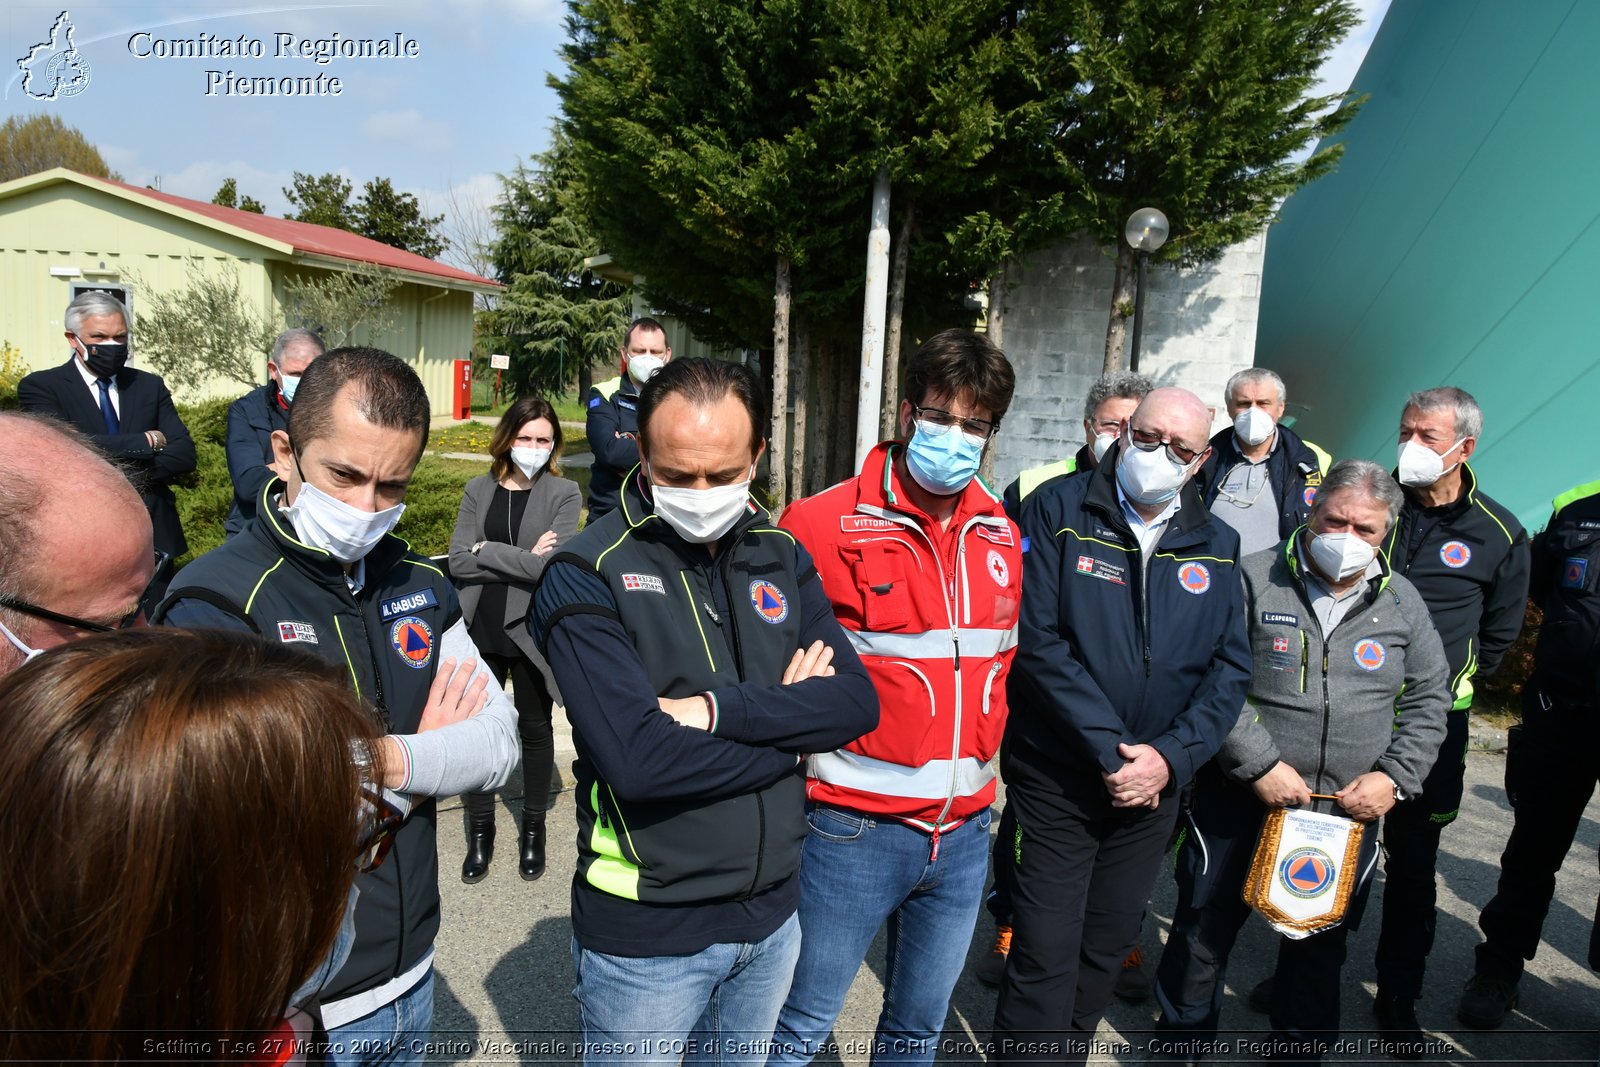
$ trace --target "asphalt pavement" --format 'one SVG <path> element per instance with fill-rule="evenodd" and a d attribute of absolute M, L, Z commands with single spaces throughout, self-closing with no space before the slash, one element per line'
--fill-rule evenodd
<path fill-rule="evenodd" d="M 465 845 L 459 799 L 442 802 L 439 819 L 440 871 L 444 913 L 438 940 L 434 1063 L 568 1063 L 577 1060 L 569 898 L 574 862 L 574 807 L 570 788 L 549 815 L 550 869 L 538 882 L 523 882 L 517 872 L 515 818 L 520 809 L 520 773 L 501 799 L 498 852 L 487 880 L 469 887 L 458 880 Z M 1600 979 L 1585 963 L 1596 898 L 1596 849 L 1600 842 L 1600 804 L 1590 802 L 1544 929 L 1545 939 L 1521 984 L 1521 1005 L 1498 1032 L 1474 1032 L 1456 1022 L 1455 1010 L 1462 984 L 1471 973 L 1479 910 L 1493 894 L 1511 816 L 1502 787 L 1504 759 L 1498 751 L 1475 751 L 1469 758 L 1462 816 L 1445 831 L 1439 870 L 1438 932 L 1419 1018 L 1436 1045 L 1424 1062 L 1446 1064 L 1594 1064 L 1600 1043 Z M 1255 1047 L 1266 1040 L 1266 1019 L 1244 1003 L 1249 990 L 1272 970 L 1276 938 L 1264 923 L 1252 918 L 1232 955 L 1220 1045 L 1206 1063 L 1255 1063 L 1262 1059 Z M 1343 985 L 1344 1046 L 1328 1062 L 1393 1063 L 1376 1047 L 1371 1012 L 1372 966 L 1382 885 L 1380 874 L 1364 926 L 1352 936 Z M 882 999 L 885 939 L 880 935 L 854 983 L 834 1034 L 840 1050 L 816 1061 L 833 1067 L 863 1064 Z M 987 1037 L 996 994 L 972 978 L 969 968 L 953 994 L 939 1063 L 981 1062 L 974 1046 Z M 1092 1064 L 1152 1063 L 1147 1049 L 1155 1006 L 1114 1003 L 1097 1037 L 1103 1046 Z M 1148 966 L 1153 971 L 1172 916 L 1176 886 L 1164 870 L 1157 882 L 1141 939 Z M 988 950 L 994 925 L 981 913 L 969 952 L 969 965 Z M 572 749 L 558 708 L 557 760 L 569 782 Z"/>

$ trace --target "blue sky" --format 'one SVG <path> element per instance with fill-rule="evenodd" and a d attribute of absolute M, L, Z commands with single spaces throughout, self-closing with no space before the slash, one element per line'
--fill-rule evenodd
<path fill-rule="evenodd" d="M 71 98 L 37 101 L 24 94 L 16 60 L 48 37 L 63 4 L 8 0 L 0 24 L 4 37 L 3 115 L 51 112 L 81 130 L 125 180 L 208 201 L 226 176 L 238 179 L 240 191 L 264 202 L 270 214 L 284 214 L 289 207 L 281 192 L 294 171 L 340 173 L 356 186 L 379 175 L 421 198 L 430 214 L 447 213 L 446 230 L 479 228 L 500 187 L 495 176 L 546 147 L 557 103 L 546 76 L 558 69 L 565 8 L 559 0 L 443 0 L 372 4 L 131 3 L 69 4 L 76 48 L 89 65 L 88 87 Z M 335 58 L 323 65 L 304 58 L 276 57 L 279 33 L 296 40 L 340 38 L 414 40 L 415 58 Z M 207 94 L 209 69 L 243 77 L 339 77 L 341 94 L 292 98 Z M 1357 0 L 1366 20 L 1325 67 L 1326 85 L 1343 89 L 1354 75 L 1388 0 Z M 201 37 L 261 42 L 262 58 L 156 56 L 156 41 L 194 41 Z"/>

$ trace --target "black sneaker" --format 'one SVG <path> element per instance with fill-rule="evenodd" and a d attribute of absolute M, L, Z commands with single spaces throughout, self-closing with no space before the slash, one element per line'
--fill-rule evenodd
<path fill-rule="evenodd" d="M 1386 994 L 1380 990 L 1372 1003 L 1380 1031 L 1381 1050 L 1396 1059 L 1410 1060 L 1421 1059 L 1427 1048 L 1427 1039 L 1421 1029 L 1416 1015 L 1414 999 Z"/>
<path fill-rule="evenodd" d="M 1466 983 L 1458 1008 L 1458 1019 L 1464 1024 L 1475 1029 L 1495 1029 L 1501 1025 L 1505 1017 L 1518 1003 L 1517 984 L 1480 972 L 1473 975 Z"/>
<path fill-rule="evenodd" d="M 1251 989 L 1246 1002 L 1252 1010 L 1264 1014 L 1270 1014 L 1272 1008 L 1274 993 L 1274 982 L 1273 977 L 1269 976 Z"/>

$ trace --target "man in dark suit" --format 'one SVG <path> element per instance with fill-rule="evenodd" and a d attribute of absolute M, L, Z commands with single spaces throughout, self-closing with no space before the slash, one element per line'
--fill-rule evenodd
<path fill-rule="evenodd" d="M 64 316 L 65 334 L 74 355 L 60 366 L 28 374 L 17 386 L 21 409 L 51 415 L 75 426 L 122 469 L 142 497 L 153 527 L 155 548 L 175 560 L 188 549 L 169 482 L 196 468 L 196 450 L 189 433 L 179 417 L 167 387 L 159 376 L 127 367 L 129 320 L 124 304 L 107 293 L 92 291 L 80 294 L 68 306 Z M 167 576 L 160 575 L 149 595 L 159 598 Z"/>
<path fill-rule="evenodd" d="M 311 330 L 296 328 L 283 331 L 276 340 L 267 364 L 269 381 L 230 404 L 227 417 L 226 459 L 234 490 L 234 501 L 224 529 L 229 537 L 244 529 L 256 512 L 258 500 L 267 482 L 274 476 L 272 434 L 276 430 L 287 431 L 289 411 L 300 377 L 311 362 L 325 351 L 321 338 Z"/>

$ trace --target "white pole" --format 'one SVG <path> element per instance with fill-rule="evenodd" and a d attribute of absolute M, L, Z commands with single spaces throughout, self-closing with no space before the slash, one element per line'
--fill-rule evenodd
<path fill-rule="evenodd" d="M 882 385 L 890 242 L 889 228 L 890 180 L 888 166 L 883 165 L 875 178 L 868 245 L 861 357 L 861 374 L 856 433 L 855 470 L 859 472 L 872 448 L 877 444 L 882 405 Z"/>

